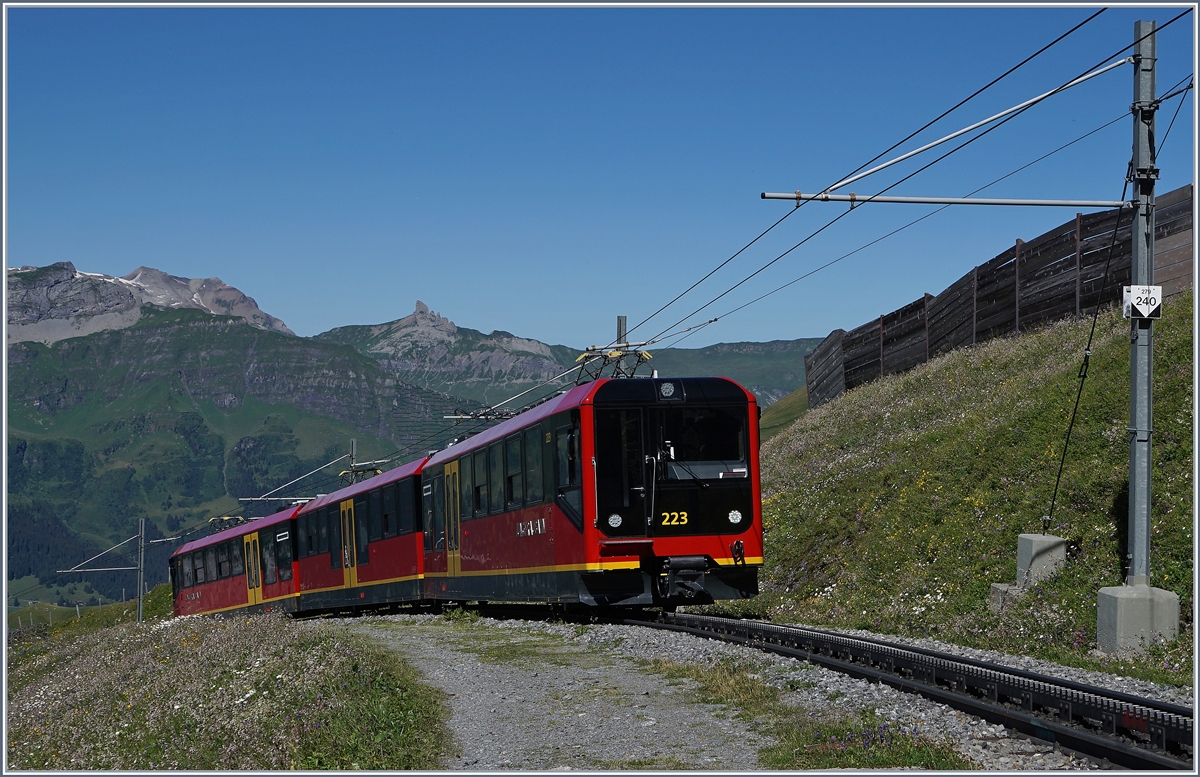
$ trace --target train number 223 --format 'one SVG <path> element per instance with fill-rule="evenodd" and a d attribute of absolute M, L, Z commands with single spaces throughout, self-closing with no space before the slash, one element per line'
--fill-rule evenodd
<path fill-rule="evenodd" d="M 686 525 L 688 522 L 688 512 L 662 512 L 662 525 Z"/>

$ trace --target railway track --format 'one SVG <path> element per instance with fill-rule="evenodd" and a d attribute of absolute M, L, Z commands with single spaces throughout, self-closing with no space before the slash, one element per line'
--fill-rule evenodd
<path fill-rule="evenodd" d="M 689 614 L 649 613 L 623 621 L 629 624 L 684 632 L 740 644 L 812 662 L 855 677 L 883 683 L 922 696 L 1030 736 L 1121 767 L 1143 770 L 1194 770 L 1193 733 L 1193 709 L 939 652 L 808 628 Z"/>

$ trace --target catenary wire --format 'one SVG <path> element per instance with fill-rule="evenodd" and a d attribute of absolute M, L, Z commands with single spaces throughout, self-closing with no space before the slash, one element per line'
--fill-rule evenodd
<path fill-rule="evenodd" d="M 1081 76 L 1077 76 L 1066 81 L 1063 86 L 1047 94 L 1041 99 L 1028 105 L 993 125 L 920 168 L 898 180 L 874 195 L 863 198 L 862 203 L 868 203 L 875 197 L 887 192 L 992 132 L 1037 105 L 1057 94 L 1067 85 Z M 843 212 L 761 267 L 757 270 L 700 307 L 696 309 L 659 333 L 656 337 L 662 336 L 702 311 L 756 276 L 839 221 L 855 209 L 851 208 Z M 1134 47 L 1143 39 L 1159 32 L 1190 13 L 1190 8 L 1132 43 L 1101 59 L 1094 65 L 1083 70 L 1082 75 Z"/>
<path fill-rule="evenodd" d="M 862 251 L 943 211 L 952 206 L 944 205 L 867 243 L 776 288 L 717 317 L 721 320 L 803 280 L 815 273 Z M 1123 114 L 1067 143 L 984 185 L 965 195 L 968 197 L 983 191 L 1065 149 L 1127 118 L 1127 115 Z M 690 336 L 690 334 L 674 342 L 673 346 Z"/>
<path fill-rule="evenodd" d="M 842 176 L 837 181 L 854 175 L 940 121 L 1007 77 L 1093 20 L 1107 9 L 1102 8 L 1097 11 L 990 82 L 888 148 L 882 151 L 847 174 Z M 659 309 L 627 331 L 631 333 L 658 315 L 728 264 L 794 213 L 794 208 L 778 220 L 731 256 Z"/>

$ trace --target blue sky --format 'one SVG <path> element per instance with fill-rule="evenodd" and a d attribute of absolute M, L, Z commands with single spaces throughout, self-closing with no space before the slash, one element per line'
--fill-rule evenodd
<path fill-rule="evenodd" d="M 216 276 L 244 291 L 302 335 L 407 316 L 418 298 L 459 325 L 581 347 L 610 340 L 618 313 L 634 325 L 734 253 L 792 207 L 759 199 L 760 191 L 820 191 L 1089 16 L 1095 7 L 1062 8 L 297 8 L 7 8 L 7 266 L 72 261 L 79 269 L 122 276 L 142 264 L 187 277 Z M 1074 217 L 1074 209 L 958 208 L 944 211 L 696 334 L 681 344 L 821 337 L 836 327 L 851 328 L 943 287 L 1021 238 L 1028 240 Z M 1130 154 L 1132 72 L 1124 66 L 1042 104 L 891 191 L 918 196 L 961 196 L 1120 116 L 1122 121 L 986 191 L 996 197 L 1119 199 Z M 1135 19 L 1170 20 L 1183 7 L 1112 8 L 901 149 L 907 150 L 1049 90 L 1109 60 L 1132 41 Z M 859 209 L 696 317 L 718 316 L 932 210 L 925 206 L 875 204 Z M 846 206 L 815 203 L 802 208 L 704 284 L 635 333 L 634 338 L 658 333 L 812 233 Z M 1189 95 L 1162 149 L 1160 193 L 1194 181 L 1194 99 Z M 1162 31 L 1158 41 L 1160 94 L 1194 71 L 1194 20 L 1191 14 Z M 931 160 L 928 154 L 847 188 L 861 194 L 876 193 Z M 1161 138 L 1179 101 L 1173 99 L 1158 115 Z"/>

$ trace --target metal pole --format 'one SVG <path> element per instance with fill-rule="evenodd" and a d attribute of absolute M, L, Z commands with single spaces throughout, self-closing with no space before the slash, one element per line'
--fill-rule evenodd
<path fill-rule="evenodd" d="M 139 535 L 137 572 L 138 576 L 137 587 L 138 594 L 137 601 L 137 622 L 141 624 L 143 617 L 143 592 L 144 570 L 145 528 L 145 517 L 139 518 Z"/>
<path fill-rule="evenodd" d="M 1128 544 L 1129 562 L 1127 585 L 1148 585 L 1150 580 L 1151 494 L 1152 376 L 1153 319 L 1131 318 L 1130 471 Z M 1131 285 L 1152 285 L 1154 280 L 1155 180 L 1158 176 L 1152 145 L 1154 135 L 1156 46 L 1153 21 L 1137 21 L 1134 35 L 1138 39 L 1135 68 L 1133 163 L 1131 172 L 1136 204 L 1131 236 L 1132 252 Z"/>

